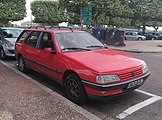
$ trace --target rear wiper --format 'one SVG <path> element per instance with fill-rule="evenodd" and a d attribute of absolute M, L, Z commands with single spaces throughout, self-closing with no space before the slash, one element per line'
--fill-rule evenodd
<path fill-rule="evenodd" d="M 66 47 L 68 48 L 64 48 L 60 50 L 83 50 L 90 51 L 90 49 L 83 48 L 71 47 Z"/>

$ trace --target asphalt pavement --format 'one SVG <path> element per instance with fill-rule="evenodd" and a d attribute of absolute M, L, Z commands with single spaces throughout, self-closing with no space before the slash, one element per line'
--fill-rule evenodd
<path fill-rule="evenodd" d="M 12 67 L 4 62 L 0 60 L 0 120 L 89 120 L 99 120 L 99 118 L 90 113 L 77 105 L 71 102 L 57 93 L 42 85 L 28 76 L 18 71 L 16 68 Z M 118 50 L 122 51 L 135 52 L 158 53 L 162 53 L 162 40 L 156 40 L 152 41 L 125 41 L 126 45 L 126 46 L 122 47 L 114 46 L 108 46 L 109 48 Z M 107 119 L 110 120 L 111 118 Z"/>
<path fill-rule="evenodd" d="M 0 120 L 100 120 L 100 119 L 91 113 L 82 108 L 68 100 L 62 96 L 36 81 L 31 78 L 25 74 L 24 74 L 20 72 L 15 68 L 0 60 Z"/>

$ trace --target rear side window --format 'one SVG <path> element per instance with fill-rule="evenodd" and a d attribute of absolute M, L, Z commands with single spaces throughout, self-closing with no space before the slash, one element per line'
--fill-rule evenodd
<path fill-rule="evenodd" d="M 23 31 L 18 38 L 16 42 L 20 43 L 21 41 L 25 40 L 25 39 L 30 32 L 31 31 Z"/>
<path fill-rule="evenodd" d="M 30 45 L 28 46 L 36 47 L 36 45 L 37 43 L 41 32 L 32 32 L 28 38 L 25 42 L 25 44 Z"/>

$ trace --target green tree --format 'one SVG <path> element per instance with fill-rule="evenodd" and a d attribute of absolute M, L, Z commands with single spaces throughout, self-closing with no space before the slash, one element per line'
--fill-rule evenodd
<path fill-rule="evenodd" d="M 142 28 L 143 33 L 144 31 L 145 33 L 145 28 L 147 25 L 151 25 L 151 23 L 153 27 L 154 25 L 160 23 L 157 21 L 162 20 L 161 18 L 162 18 L 161 16 L 162 12 L 160 12 L 162 9 L 162 1 L 160 0 L 126 0 L 123 2 L 129 6 L 131 10 L 131 14 L 130 16 L 132 19 L 132 23 L 136 23 L 132 25 L 144 26 Z M 139 24 L 136 24 L 137 23 Z"/>
<path fill-rule="evenodd" d="M 153 15 L 151 17 L 151 21 L 148 22 L 148 25 L 154 27 L 155 31 L 156 29 L 156 32 L 160 25 L 161 27 L 162 23 L 162 21 L 161 23 L 162 19 L 162 0 L 153 0 L 152 3 L 152 8 L 154 11 Z"/>
<path fill-rule="evenodd" d="M 104 20 L 103 24 L 108 24 L 106 23 L 107 21 L 107 16 L 110 17 L 120 17 L 118 16 L 126 17 L 129 13 L 129 7 L 126 7 L 128 6 L 122 4 L 120 0 L 83 0 L 85 1 L 81 0 L 61 0 L 59 1 L 62 6 L 64 6 L 64 7 L 67 11 L 67 13 L 75 13 L 73 14 L 77 15 L 74 21 L 78 20 L 79 22 L 78 16 L 80 16 L 80 9 L 83 7 L 91 7 L 92 9 L 92 23 L 94 26 L 98 26 L 98 22 L 100 16 L 104 16 Z M 71 16 L 68 17 L 71 18 Z"/>
<path fill-rule="evenodd" d="M 0 14 L 1 12 L 0 17 L 1 24 L 8 24 L 9 21 L 15 21 L 23 19 L 26 15 L 26 10 L 25 6 L 26 2 L 25 0 L 1 0 L 0 5 Z"/>
<path fill-rule="evenodd" d="M 66 11 L 60 7 L 58 1 L 47 0 L 45 1 L 36 0 L 32 2 L 31 5 L 32 15 L 35 17 L 34 22 L 39 23 L 44 23 L 50 25 L 57 25 L 59 23 L 67 20 L 66 13 Z"/>
<path fill-rule="evenodd" d="M 80 0 L 59 0 L 59 5 L 63 7 L 66 12 L 67 16 L 67 20 L 69 23 L 70 24 L 79 24 L 80 22 L 80 10 L 83 6 L 82 1 Z"/>

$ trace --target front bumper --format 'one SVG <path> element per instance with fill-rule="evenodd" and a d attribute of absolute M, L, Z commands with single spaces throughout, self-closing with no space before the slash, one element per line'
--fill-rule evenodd
<path fill-rule="evenodd" d="M 131 80 L 118 83 L 105 85 L 98 84 L 90 82 L 83 80 L 82 81 L 83 84 L 86 89 L 87 94 L 89 94 L 97 96 L 106 96 L 118 94 L 120 93 L 134 89 L 142 85 L 149 76 L 151 72 L 148 72 L 142 76 L 139 77 Z M 142 78 L 143 82 L 140 84 L 130 88 L 130 89 L 127 88 L 128 84 L 129 84 L 136 81 L 141 80 Z"/>
<path fill-rule="evenodd" d="M 12 47 L 4 47 L 3 45 L 4 51 L 6 56 L 14 57 L 15 56 L 14 51 L 14 46 Z"/>

